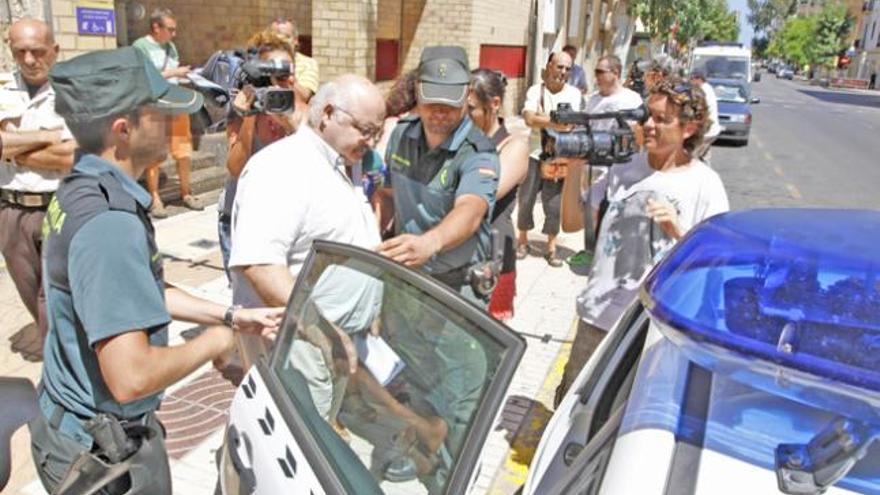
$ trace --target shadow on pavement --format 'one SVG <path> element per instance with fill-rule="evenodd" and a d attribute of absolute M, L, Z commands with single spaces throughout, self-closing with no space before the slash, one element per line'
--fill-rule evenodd
<path fill-rule="evenodd" d="M 21 355 L 24 360 L 30 362 L 43 362 L 43 340 L 40 334 L 40 331 L 35 322 L 31 322 L 23 327 L 17 332 L 9 337 L 10 347 L 13 352 Z"/>
<path fill-rule="evenodd" d="M 825 102 L 851 105 L 867 107 L 875 107 L 880 108 L 880 95 L 822 91 L 805 89 L 799 89 L 798 91 L 804 94 Z"/>
<path fill-rule="evenodd" d="M 505 438 L 511 447 L 510 460 L 516 463 L 528 466 L 533 458 L 540 439 L 553 413 L 541 403 L 531 398 L 519 395 L 510 396 L 501 413 L 501 421 L 497 428 L 506 431 Z"/>

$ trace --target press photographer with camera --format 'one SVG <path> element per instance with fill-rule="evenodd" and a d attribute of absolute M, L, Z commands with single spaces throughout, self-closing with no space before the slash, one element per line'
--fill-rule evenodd
<path fill-rule="evenodd" d="M 642 279 L 687 231 L 704 219 L 730 209 L 721 177 L 694 155 L 709 125 L 705 96 L 700 88 L 666 79 L 650 88 L 644 132 L 645 140 L 644 150 L 627 157 L 621 152 L 603 178 L 593 185 L 589 195 L 579 187 L 583 167 L 572 167 L 563 190 L 562 224 L 565 231 L 575 231 L 583 227 L 584 208 L 591 208 L 595 214 L 602 199 L 607 199 L 608 207 L 599 229 L 594 258 L 588 276 L 587 286 L 576 299 L 580 321 L 571 354 L 554 402 L 559 403 L 601 340 L 635 299 Z M 595 145 L 589 150 L 585 144 L 615 141 L 596 132 L 590 139 L 582 139 L 580 151 L 571 146 L 558 150 L 570 157 L 572 149 L 582 156 L 594 154 Z M 625 112 L 620 114 L 620 121 L 630 116 Z M 586 196 L 591 198 L 591 205 L 585 206 Z M 625 128 L 621 133 L 634 134 Z"/>
<path fill-rule="evenodd" d="M 533 150 L 530 156 L 528 173 L 519 192 L 517 222 L 518 235 L 516 255 L 518 259 L 523 259 L 529 254 L 528 231 L 534 228 L 533 211 L 537 197 L 540 191 L 545 217 L 542 232 L 547 235 L 547 243 L 544 252 L 544 257 L 551 266 L 558 267 L 563 264 L 556 254 L 556 237 L 559 233 L 560 219 L 559 213 L 562 185 L 567 169 L 567 161 L 544 157 L 544 144 L 547 140 L 549 131 L 566 132 L 571 129 L 571 125 L 552 122 L 549 115 L 561 103 L 568 103 L 572 109 L 579 110 L 584 106 L 581 91 L 566 82 L 573 63 L 571 57 L 565 52 L 557 52 L 550 55 L 543 76 L 543 81 L 529 88 L 522 113 L 526 124 L 541 136 L 541 146 Z"/>
<path fill-rule="evenodd" d="M 281 74 L 268 77 L 268 88 L 255 88 L 254 84 L 266 84 L 256 80 L 250 80 L 246 72 L 242 71 L 240 88 L 234 98 L 227 126 L 227 167 L 228 175 L 219 204 L 218 230 L 224 266 L 227 271 L 231 240 L 231 213 L 239 176 L 250 157 L 266 146 L 281 138 L 294 133 L 307 114 L 307 104 L 292 94 L 296 80 L 294 74 L 294 48 L 286 38 L 270 30 L 256 33 L 248 42 L 254 56 L 252 60 L 246 62 L 256 75 L 260 73 L 259 68 L 266 67 L 265 71 Z M 287 90 L 289 97 L 293 97 L 293 107 L 280 113 L 266 111 L 266 103 L 257 98 L 258 91 L 281 89 Z M 287 102 L 279 108 L 287 107 Z"/>

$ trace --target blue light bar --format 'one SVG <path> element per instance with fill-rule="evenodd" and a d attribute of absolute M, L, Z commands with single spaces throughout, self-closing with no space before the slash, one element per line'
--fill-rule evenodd
<path fill-rule="evenodd" d="M 693 230 L 647 278 L 641 296 L 658 327 L 691 358 L 712 369 L 738 377 L 758 387 L 827 408 L 843 396 L 856 415 L 875 421 L 880 415 L 880 218 L 880 212 L 856 210 L 779 209 L 736 212 L 714 217 Z"/>

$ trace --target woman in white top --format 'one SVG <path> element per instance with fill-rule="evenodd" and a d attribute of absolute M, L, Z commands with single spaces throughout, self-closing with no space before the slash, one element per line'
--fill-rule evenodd
<path fill-rule="evenodd" d="M 581 319 L 570 358 L 556 397 L 558 403 L 605 334 L 612 329 L 625 310 L 635 301 L 640 283 L 650 270 L 688 230 L 706 218 L 729 209 L 728 199 L 719 175 L 694 156 L 709 125 L 705 95 L 699 87 L 673 80 L 663 80 L 651 88 L 647 102 L 649 117 L 644 125 L 645 151 L 634 156 L 629 163 L 613 165 L 602 180 L 593 185 L 589 195 L 594 213 L 604 198 L 609 203 L 600 225 L 594 258 L 586 287 L 577 299 L 578 313 Z M 566 231 L 574 231 L 583 227 L 584 196 L 579 187 L 582 167 L 573 167 L 563 189 L 562 227 Z"/>

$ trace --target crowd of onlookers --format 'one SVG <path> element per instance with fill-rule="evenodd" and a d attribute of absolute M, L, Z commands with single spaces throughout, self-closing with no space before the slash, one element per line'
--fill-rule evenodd
<path fill-rule="evenodd" d="M 246 87 L 235 93 L 227 120 L 227 178 L 218 209 L 218 233 L 234 301 L 221 320 L 232 326 L 270 326 L 259 308 L 235 317 L 240 308 L 284 307 L 314 240 L 330 240 L 373 250 L 399 263 L 424 272 L 502 320 L 513 316 L 517 260 L 538 253 L 554 268 L 563 265 L 556 239 L 560 231 L 584 231 L 584 249 L 568 260 L 589 267 L 584 290 L 575 298 L 580 324 L 557 398 L 561 398 L 599 342 L 633 301 L 642 278 L 689 229 L 707 217 L 729 209 L 721 178 L 704 161 L 718 124 L 710 87 L 700 73 L 691 82 L 680 79 L 668 60 L 656 59 L 640 82 L 622 80 L 622 60 L 610 54 L 595 61 L 593 75 L 574 63 L 577 51 L 571 46 L 551 54 L 539 80 L 527 92 L 521 116 L 534 135 L 511 132 L 503 112 L 507 80 L 501 72 L 483 68 L 471 69 L 467 52 L 456 46 L 427 47 L 416 69 L 402 75 L 386 93 L 364 77 L 345 75 L 319 85 L 318 63 L 298 51 L 295 23 L 278 18 L 248 40 L 249 50 L 261 60 L 288 63 L 293 69 L 287 77 L 272 80 L 273 86 L 294 92 L 294 106 L 284 113 L 253 113 L 253 89 Z M 65 213 L 52 196 L 76 162 L 82 168 L 101 150 L 105 160 L 125 162 L 120 153 L 107 154 L 107 135 L 119 149 L 135 148 L 144 131 L 133 113 L 113 121 L 99 144 L 80 128 L 71 135 L 69 99 L 56 102 L 54 85 L 61 87 L 74 76 L 49 75 L 59 49 L 47 24 L 28 19 L 14 23 L 9 43 L 19 68 L 16 79 L 2 90 L 4 102 L 16 98 L 18 113 L 0 113 L 3 163 L 0 167 L 0 247 L 19 293 L 44 332 L 62 332 L 57 315 L 46 317 L 40 244 L 46 232 L 61 231 Z M 640 150 L 628 163 L 596 168 L 581 158 L 559 158 L 547 149 L 554 135 L 573 131 L 573 125 L 553 122 L 549 113 L 565 102 L 575 110 L 600 113 L 646 107 L 646 120 L 631 122 Z M 150 33 L 119 53 L 152 65 L 140 72 L 165 80 L 134 87 L 140 89 L 182 84 L 191 68 L 182 64 L 173 42 L 178 26 L 171 10 L 157 8 L 150 20 Z M 192 140 L 187 112 L 171 111 L 163 138 L 177 166 L 183 205 L 193 209 L 204 208 L 188 185 Z M 167 216 L 158 188 L 161 152 L 145 165 L 147 205 L 153 218 Z M 533 213 L 539 194 L 544 212 L 544 244 L 532 242 Z M 203 314 L 177 311 L 195 321 L 210 322 L 220 318 Z M 594 123 L 593 131 L 609 130 L 618 123 L 611 119 Z M 256 330 L 241 338 L 268 343 Z M 160 390 L 177 374 L 164 375 Z M 114 193 L 105 191 L 112 210 Z M 626 86 L 645 88 L 642 95 Z M 85 310 L 74 300 L 73 311 Z M 161 281 L 161 268 L 152 268 Z"/>

